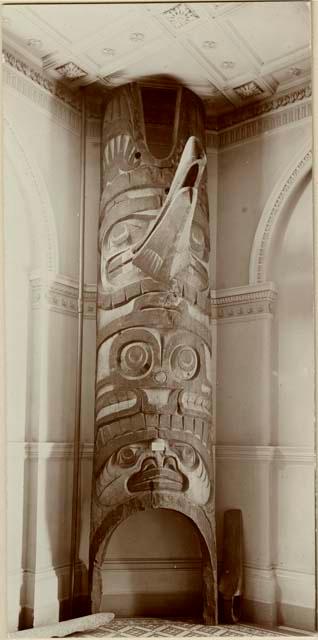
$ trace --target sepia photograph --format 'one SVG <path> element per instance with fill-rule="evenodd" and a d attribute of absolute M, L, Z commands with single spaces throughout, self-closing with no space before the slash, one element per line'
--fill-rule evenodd
<path fill-rule="evenodd" d="M 312 25 L 315 4 L 301 0 L 195 2 L 34 2 L 1 4 L 2 56 L 2 168 L 4 329 L 5 541 L 4 563 L 6 638 L 111 637 L 315 636 L 318 632 L 317 493 L 316 480 L 317 442 L 315 407 L 314 206 L 313 202 Z"/>

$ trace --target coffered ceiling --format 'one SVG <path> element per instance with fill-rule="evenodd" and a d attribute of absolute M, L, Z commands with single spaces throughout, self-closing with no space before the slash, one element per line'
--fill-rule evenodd
<path fill-rule="evenodd" d="M 283 1 L 275 2 L 186 2 L 117 4 L 113 3 L 4 5 L 2 13 L 3 41 L 54 78 L 61 80 L 75 89 L 84 85 L 99 85 L 108 89 L 133 80 L 139 80 L 146 84 L 165 86 L 180 82 L 189 87 L 203 98 L 208 115 L 216 116 L 306 84 L 310 79 L 310 5 L 306 1 Z"/>

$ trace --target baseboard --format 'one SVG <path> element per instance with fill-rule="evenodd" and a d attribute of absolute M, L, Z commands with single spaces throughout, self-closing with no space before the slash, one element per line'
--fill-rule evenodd
<path fill-rule="evenodd" d="M 275 627 L 277 623 L 277 607 L 276 603 L 272 602 L 260 602 L 251 600 L 243 599 L 242 604 L 242 620 L 247 623 L 255 623 L 261 626 L 268 627 Z"/>
<path fill-rule="evenodd" d="M 296 630 L 315 631 L 315 610 L 312 608 L 304 607 L 286 603 L 272 603 L 260 602 L 243 599 L 242 606 L 242 620 L 247 623 L 255 623 L 261 626 L 268 627 L 272 627 L 283 626 L 293 628 Z"/>
<path fill-rule="evenodd" d="M 277 621 L 278 625 L 282 626 L 286 626 L 297 629 L 302 629 L 308 631 L 315 631 L 315 609 L 301 606 L 297 606 L 286 603 L 277 603 Z"/>
<path fill-rule="evenodd" d="M 117 617 L 136 617 L 140 616 L 161 617 L 167 617 L 202 616 L 202 597 L 201 593 L 195 592 L 177 593 L 138 593 L 133 593 L 109 594 L 104 594 L 102 598 L 101 611 L 113 611 Z"/>

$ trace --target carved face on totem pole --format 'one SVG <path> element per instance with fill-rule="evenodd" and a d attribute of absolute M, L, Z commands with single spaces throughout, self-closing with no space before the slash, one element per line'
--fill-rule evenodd
<path fill-rule="evenodd" d="M 214 467 L 212 425 L 211 340 L 209 325 L 209 223 L 207 203 L 203 119 L 201 102 L 190 92 L 181 88 L 175 91 L 175 102 L 170 130 L 173 139 L 165 157 L 157 157 L 151 150 L 151 134 L 156 135 L 155 123 L 147 123 L 144 116 L 147 110 L 141 91 L 136 85 L 128 85 L 115 91 L 106 108 L 103 129 L 103 186 L 99 235 L 100 254 L 97 311 L 96 428 L 94 463 L 91 546 L 96 550 L 103 536 L 107 535 L 105 522 L 117 511 L 132 505 L 175 508 L 188 514 L 201 526 L 201 532 L 210 548 L 214 543 Z M 164 147 L 167 123 L 163 123 L 160 144 Z"/>

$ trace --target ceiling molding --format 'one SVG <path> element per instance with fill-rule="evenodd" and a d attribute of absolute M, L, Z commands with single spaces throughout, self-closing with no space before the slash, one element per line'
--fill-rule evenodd
<path fill-rule="evenodd" d="M 312 104 L 310 99 L 306 99 L 290 106 L 283 107 L 276 111 L 269 112 L 264 115 L 256 116 L 252 119 L 246 121 L 244 120 L 233 126 L 226 129 L 220 129 L 217 133 L 213 132 L 217 137 L 219 149 L 236 146 L 253 138 L 254 139 L 267 133 L 272 132 L 283 127 L 297 126 L 299 122 L 306 120 L 311 121 L 312 115 Z"/>
<path fill-rule="evenodd" d="M 79 89 L 75 92 L 70 90 L 61 82 L 53 80 L 40 70 L 29 64 L 25 61 L 21 59 L 14 53 L 11 50 L 3 49 L 2 56 L 2 60 L 7 67 L 13 69 L 43 90 L 76 112 L 80 113 L 81 107 L 81 95 Z M 90 118 L 101 118 L 101 106 L 106 94 L 105 90 L 100 89 L 95 95 L 88 94 L 87 105 L 88 114 Z M 5 75 L 5 81 L 10 85 L 10 79 L 8 75 Z M 73 125 L 77 128 L 77 124 Z"/>
<path fill-rule="evenodd" d="M 244 108 L 234 110 L 220 117 L 207 115 L 206 122 L 208 148 L 224 147 L 240 143 L 246 139 L 257 136 L 285 125 L 290 125 L 311 116 L 311 83 L 271 100 L 264 100 Z M 18 91 L 41 107 L 49 111 L 54 118 L 73 130 L 79 131 L 80 97 L 79 91 L 73 92 L 60 82 L 49 79 L 46 75 L 20 59 L 11 51 L 3 50 L 4 72 L 3 76 L 5 84 Z M 90 121 L 88 135 L 95 138 L 99 138 L 99 128 L 103 104 L 108 93 L 105 89 L 101 88 L 93 93 L 88 93 L 87 104 L 87 110 Z M 158 80 L 154 86 L 162 86 Z M 146 80 L 139 84 L 147 84 Z"/>
<path fill-rule="evenodd" d="M 311 98 L 312 92 L 311 82 L 303 86 L 284 94 L 283 94 L 269 100 L 260 101 L 256 103 L 240 109 L 234 110 L 229 113 L 222 115 L 218 118 L 218 126 L 220 130 L 233 126 L 244 121 L 250 120 L 278 110 L 301 101 Z"/>

